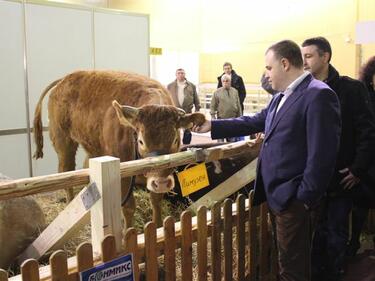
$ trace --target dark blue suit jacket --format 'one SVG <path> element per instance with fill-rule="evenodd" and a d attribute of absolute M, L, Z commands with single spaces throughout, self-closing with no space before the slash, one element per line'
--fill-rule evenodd
<path fill-rule="evenodd" d="M 339 101 L 335 93 L 324 83 L 315 79 L 309 74 L 297 87 L 288 98 L 272 120 L 275 111 L 277 95 L 275 95 L 266 108 L 254 116 L 243 116 L 238 118 L 217 120 L 212 121 L 211 135 L 213 139 L 247 135 L 259 132 L 264 132 L 265 136 L 258 161 L 257 174 L 255 189 L 254 203 L 258 204 L 266 200 L 272 210 L 279 212 L 286 209 L 291 201 L 295 199 L 310 207 L 317 203 L 325 193 L 334 169 L 339 143 L 341 126 Z"/>

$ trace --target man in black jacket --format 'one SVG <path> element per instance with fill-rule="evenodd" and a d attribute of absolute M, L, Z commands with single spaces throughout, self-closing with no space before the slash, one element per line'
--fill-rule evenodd
<path fill-rule="evenodd" d="M 349 221 L 349 216 L 352 205 L 352 197 L 351 192 L 358 187 L 368 170 L 372 160 L 373 150 L 375 146 L 375 127 L 374 118 L 370 108 L 368 92 L 362 83 L 346 76 L 340 76 L 338 72 L 330 63 L 332 53 L 330 43 L 322 36 L 305 40 L 302 45 L 302 53 L 304 57 L 304 68 L 312 73 L 315 78 L 325 82 L 336 92 L 340 101 L 342 122 L 342 131 L 335 172 L 327 192 L 327 199 L 323 210 L 321 219 L 317 226 L 312 248 L 313 255 L 312 260 L 313 280 L 340 280 L 344 271 L 346 246 L 348 241 Z"/>
<path fill-rule="evenodd" d="M 226 74 L 231 76 L 231 87 L 235 88 L 238 92 L 239 97 L 242 110 L 243 113 L 244 111 L 244 106 L 243 104 L 246 97 L 246 91 L 244 83 L 242 77 L 237 74 L 232 68 L 232 64 L 228 62 L 225 62 L 223 66 L 223 70 L 224 72 L 216 79 L 218 79 L 218 83 L 217 88 L 221 88 L 223 86 L 221 81 L 222 75 Z"/>

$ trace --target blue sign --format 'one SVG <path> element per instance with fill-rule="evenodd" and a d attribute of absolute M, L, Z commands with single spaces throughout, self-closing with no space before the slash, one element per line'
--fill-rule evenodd
<path fill-rule="evenodd" d="M 134 281 L 133 258 L 132 253 L 127 255 L 123 256 L 106 263 L 102 264 L 98 266 L 82 272 L 80 272 L 80 281 Z"/>

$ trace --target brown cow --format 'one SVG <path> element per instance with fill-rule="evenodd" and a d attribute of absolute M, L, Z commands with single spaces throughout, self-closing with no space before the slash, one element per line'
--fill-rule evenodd
<path fill-rule="evenodd" d="M 111 71 L 76 71 L 50 84 L 42 94 L 36 108 L 34 120 L 34 136 L 37 147 L 34 157 L 39 158 L 43 157 L 43 142 L 41 112 L 43 98 L 53 88 L 49 98 L 48 109 L 50 137 L 57 154 L 59 163 L 58 171 L 63 172 L 75 169 L 75 156 L 78 144 L 84 148 L 89 158 L 107 155 L 119 157 L 122 162 L 136 159 L 136 148 L 141 157 L 173 153 L 178 151 L 180 146 L 180 135 L 179 128 L 186 128 L 195 123 L 204 123 L 204 115 L 199 113 L 187 114 L 174 106 L 169 93 L 159 82 L 137 74 Z M 153 220 L 161 226 L 160 201 L 164 193 L 170 191 L 174 186 L 172 170 L 163 170 L 147 175 L 147 187 L 151 192 L 151 200 L 153 207 Z M 131 193 L 123 208 L 126 228 L 131 226 L 135 207 L 134 197 Z M 122 194 L 123 198 L 128 194 L 130 179 L 122 179 Z M 70 191 L 68 198 L 73 198 Z"/>

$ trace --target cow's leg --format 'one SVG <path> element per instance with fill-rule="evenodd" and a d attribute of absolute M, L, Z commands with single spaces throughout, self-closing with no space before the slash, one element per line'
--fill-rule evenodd
<path fill-rule="evenodd" d="M 78 143 L 71 139 L 66 133 L 61 130 L 55 130 L 51 129 L 50 132 L 51 139 L 56 152 L 58 156 L 58 172 L 63 172 L 75 170 L 75 157 L 78 146 Z M 73 188 L 67 188 L 66 190 L 68 203 L 74 198 Z"/>
<path fill-rule="evenodd" d="M 157 225 L 157 227 L 161 227 L 162 226 L 161 209 L 161 202 L 163 198 L 164 193 L 158 193 L 150 192 L 150 197 L 152 206 L 153 216 L 153 223 L 154 221 Z"/>
<path fill-rule="evenodd" d="M 122 179 L 121 180 L 121 194 L 122 202 L 125 198 L 127 198 L 122 207 L 122 211 L 124 218 L 125 223 L 124 230 L 125 232 L 128 228 L 133 226 L 133 220 L 136 206 L 135 199 L 133 193 L 134 192 L 130 189 L 130 185 L 131 179 L 129 178 L 124 178 Z"/>

